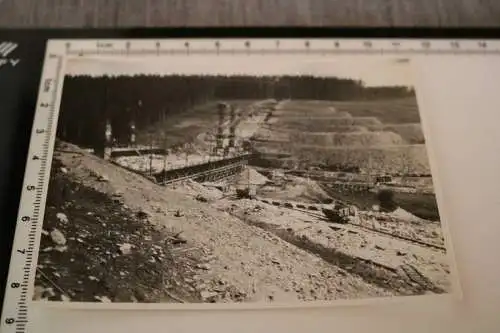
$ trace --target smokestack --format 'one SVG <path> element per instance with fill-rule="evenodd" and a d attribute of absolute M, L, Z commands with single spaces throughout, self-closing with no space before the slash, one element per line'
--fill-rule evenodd
<path fill-rule="evenodd" d="M 235 106 L 231 106 L 230 115 L 230 125 L 229 132 L 230 130 L 229 137 L 229 142 L 228 146 L 232 148 L 236 147 L 235 146 L 235 131 L 236 123 L 235 125 L 236 115 L 236 111 L 234 107 Z"/>
<path fill-rule="evenodd" d="M 130 144 L 131 146 L 135 146 L 136 142 L 136 130 L 135 123 L 133 120 L 130 125 Z"/>
<path fill-rule="evenodd" d="M 109 147 L 111 146 L 112 142 L 112 129 L 111 124 L 109 120 L 107 120 L 106 123 L 105 135 L 106 141 L 106 146 Z"/>
<path fill-rule="evenodd" d="M 229 106 L 230 110 L 230 121 L 233 122 L 235 121 L 236 117 L 236 111 L 234 106 Z"/>
<path fill-rule="evenodd" d="M 222 149 L 223 147 L 224 137 L 223 128 L 225 113 L 226 106 L 225 103 L 219 103 L 218 106 L 218 114 L 219 118 L 217 130 L 216 141 L 216 149 Z"/>
<path fill-rule="evenodd" d="M 235 129 L 236 128 L 232 127 L 230 129 L 229 140 L 229 142 L 228 146 L 234 148 L 235 146 Z"/>
<path fill-rule="evenodd" d="M 112 131 L 112 127 L 110 122 L 109 119 L 106 121 L 105 132 L 105 138 L 104 155 L 104 159 L 109 160 L 111 156 L 111 152 L 113 144 L 112 140 L 113 138 Z M 103 154 L 99 151 L 99 155 Z"/>

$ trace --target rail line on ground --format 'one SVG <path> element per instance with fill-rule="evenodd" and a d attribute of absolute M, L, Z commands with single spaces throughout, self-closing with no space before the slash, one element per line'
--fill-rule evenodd
<path fill-rule="evenodd" d="M 416 244 L 422 246 L 446 252 L 446 248 L 440 245 L 396 234 L 375 228 L 370 227 L 348 221 L 344 223 L 335 223 L 331 221 L 326 217 L 321 215 L 322 206 L 331 206 L 335 204 L 322 204 L 304 203 L 300 203 L 285 201 L 262 198 L 259 197 L 254 200 L 274 206 L 277 206 L 305 213 L 322 221 L 334 225 L 340 225 L 338 226 L 347 225 L 355 228 L 385 236 L 387 236 Z M 315 206 L 316 210 L 309 210 L 311 206 Z M 305 208 L 301 208 L 297 207 L 298 204 L 299 205 Z M 337 202 L 341 202 L 339 199 Z"/>
<path fill-rule="evenodd" d="M 246 154 L 213 162 L 209 162 L 177 169 L 163 171 L 148 175 L 148 173 L 139 171 L 122 165 L 112 160 L 112 163 L 125 169 L 140 175 L 160 185 L 167 185 L 188 180 L 202 181 L 213 181 L 230 178 L 242 171 L 244 167 L 253 156 L 252 154 Z M 322 215 L 322 208 L 332 207 L 336 203 L 340 203 L 343 205 L 354 205 L 354 203 L 344 200 L 335 199 L 331 189 L 325 186 L 321 186 L 329 195 L 333 195 L 334 203 L 326 204 L 319 204 L 299 202 L 294 202 L 286 200 L 278 200 L 259 197 L 256 197 L 255 200 L 274 206 L 285 208 L 302 212 L 312 216 L 330 224 L 335 224 Z M 395 238 L 422 246 L 431 248 L 442 251 L 446 251 L 446 247 L 400 235 L 355 223 L 350 222 L 346 222 L 339 225 L 345 224 L 366 231 L 389 237 Z"/>

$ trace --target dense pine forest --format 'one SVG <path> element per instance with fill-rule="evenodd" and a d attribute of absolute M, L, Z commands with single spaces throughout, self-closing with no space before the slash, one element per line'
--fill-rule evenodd
<path fill-rule="evenodd" d="M 414 96 L 414 90 L 407 87 L 365 87 L 362 81 L 337 78 L 326 78 L 306 76 L 255 77 L 250 76 L 151 76 L 141 75 L 116 77 L 66 76 L 64 86 L 58 129 L 58 138 L 86 147 L 104 147 L 106 122 L 110 121 L 114 135 L 119 142 L 128 140 L 130 124 L 133 120 L 139 133 L 149 126 L 170 115 L 182 113 L 197 105 L 219 100 L 254 99 L 279 99 L 338 100 L 363 100 L 382 99 Z"/>

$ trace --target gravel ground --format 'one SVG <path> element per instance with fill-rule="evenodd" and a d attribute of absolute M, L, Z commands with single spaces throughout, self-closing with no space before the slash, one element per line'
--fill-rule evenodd
<path fill-rule="evenodd" d="M 273 233 L 247 223 L 221 208 L 179 189 L 169 189 L 156 185 L 141 177 L 84 152 L 71 145 L 59 144 L 65 152 L 55 152 L 55 158 L 65 170 L 63 177 L 80 187 L 100 193 L 109 198 L 119 194 L 121 204 L 132 212 L 139 212 L 148 218 L 144 223 L 169 232 L 174 235 L 180 232 L 185 243 L 183 249 L 172 251 L 175 262 L 186 262 L 178 269 L 167 262 L 158 264 L 157 270 L 175 271 L 180 286 L 174 286 L 173 291 L 187 290 L 203 302 L 284 302 L 306 300 L 323 300 L 346 299 L 397 295 L 396 291 L 366 281 L 357 274 L 350 273 L 343 268 L 330 264 L 319 256 L 290 243 Z M 89 276 L 89 270 L 83 265 L 73 267 L 53 256 L 54 268 L 67 270 L 68 279 L 79 280 Z M 162 284 L 148 285 L 152 295 L 161 295 L 166 289 Z M 73 230 L 65 230 L 67 239 L 77 236 L 75 229 L 79 230 L 81 221 L 77 220 Z M 110 239 L 111 244 L 122 242 L 122 238 L 130 237 L 130 231 L 122 230 L 118 240 Z M 87 224 L 103 223 L 96 218 L 89 218 Z M 106 201 L 102 200 L 94 206 L 103 205 L 109 207 Z M 49 203 L 57 211 L 62 205 Z M 105 245 L 102 251 L 111 250 L 111 245 Z M 139 263 L 129 262 L 130 270 Z M 148 236 L 140 229 L 141 238 Z M 101 242 L 109 242 L 104 234 Z M 129 286 L 136 285 L 135 281 L 130 281 Z M 158 245 L 153 239 L 151 246 Z M 151 297 L 154 302 L 159 297 Z"/>
<path fill-rule="evenodd" d="M 66 168 L 56 159 L 53 164 L 37 269 L 35 299 L 113 302 L 178 302 L 182 301 L 199 302 L 200 298 L 193 288 L 183 281 L 194 274 L 192 267 L 199 265 L 201 254 L 191 250 L 187 255 L 179 256 L 175 253 L 185 247 L 182 237 L 173 232 L 149 223 L 147 214 L 140 210 L 135 211 L 123 204 L 121 194 L 107 195 L 90 187 L 82 185 L 68 177 Z M 103 178 L 95 178 L 96 184 L 108 182 Z"/>
<path fill-rule="evenodd" d="M 270 231 L 282 238 L 302 248 L 321 256 L 326 260 L 348 270 L 352 265 L 357 275 L 384 288 L 393 289 L 402 294 L 420 294 L 427 291 L 444 292 L 450 292 L 449 267 L 445 251 L 413 243 L 396 237 L 371 231 L 358 226 L 363 226 L 385 231 L 396 236 L 405 236 L 419 241 L 442 245 L 440 228 L 434 223 L 422 222 L 418 223 L 411 219 L 407 221 L 388 215 L 384 215 L 384 220 L 380 218 L 381 214 L 361 212 L 355 225 L 345 225 L 328 223 L 316 213 L 312 214 L 304 211 L 283 208 L 252 200 L 241 200 L 237 201 L 219 200 L 216 205 L 244 219 L 249 223 Z M 404 281 L 404 279 L 396 273 L 402 265 L 410 265 L 417 269 L 432 283 L 432 287 L 423 289 L 419 286 L 388 283 L 388 279 Z M 371 220 L 361 222 L 368 214 Z M 394 215 L 400 218 L 403 214 L 399 211 Z M 373 275 L 385 275 L 374 280 Z M 367 265 L 357 265 L 366 262 L 373 264 Z"/>

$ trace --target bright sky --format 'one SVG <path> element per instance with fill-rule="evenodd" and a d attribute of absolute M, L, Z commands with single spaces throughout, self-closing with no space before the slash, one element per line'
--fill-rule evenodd
<path fill-rule="evenodd" d="M 304 75 L 350 78 L 364 81 L 367 86 L 389 86 L 398 85 L 413 86 L 411 63 L 403 59 L 381 56 L 343 55 L 250 55 L 193 55 L 187 56 L 173 55 L 150 58 L 87 58 L 70 60 L 67 65 L 66 73 L 72 75 L 90 75 L 94 76 L 111 75 L 128 75 L 145 74 L 170 75 L 174 74 L 187 75 Z"/>

